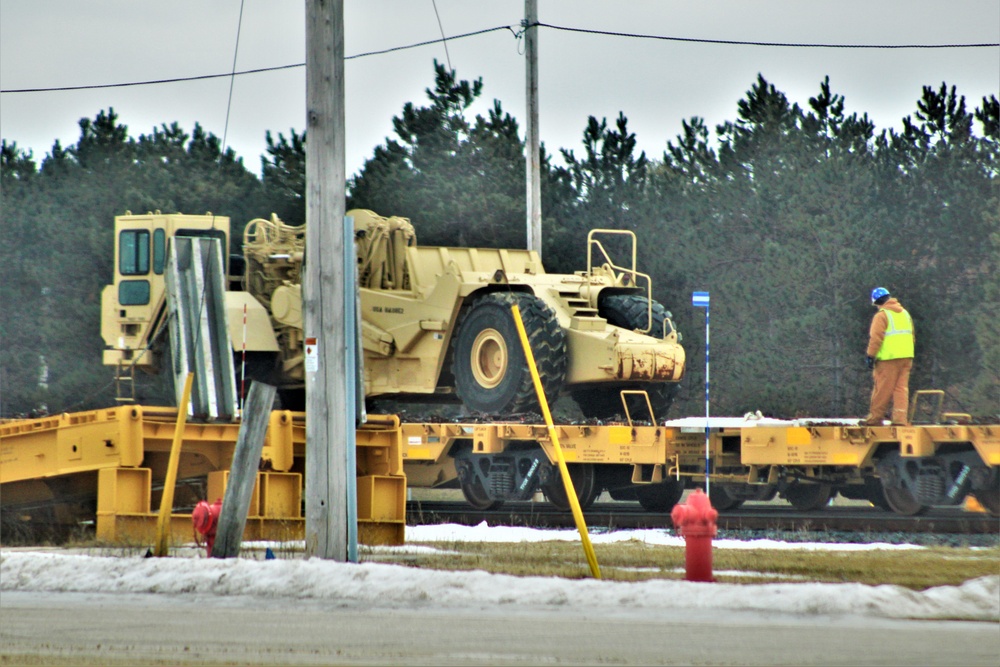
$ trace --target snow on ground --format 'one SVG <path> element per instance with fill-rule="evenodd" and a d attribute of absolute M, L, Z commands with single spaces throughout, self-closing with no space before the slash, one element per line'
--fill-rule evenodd
<path fill-rule="evenodd" d="M 483 522 L 476 526 L 466 526 L 454 524 L 427 525 L 407 527 L 406 538 L 408 542 L 503 542 L 580 541 L 577 530 L 544 530 L 520 527 L 490 526 Z M 911 545 L 868 544 L 793 543 L 762 539 L 749 541 L 731 540 L 713 540 L 713 547 L 723 549 L 819 549 L 833 551 L 846 551 L 876 549 L 918 549 L 923 547 Z M 593 544 L 606 544 L 634 540 L 651 545 L 684 546 L 684 538 L 677 536 L 672 530 L 618 530 L 610 532 L 591 531 L 590 538 Z"/>
<path fill-rule="evenodd" d="M 318 559 L 238 559 L 110 557 L 6 549 L 0 555 L 0 591 L 23 591 L 235 595 L 332 601 L 370 606 L 421 607 L 578 607 L 582 609 L 674 610 L 679 609 L 752 611 L 806 615 L 856 615 L 892 618 L 1000 621 L 1000 576 L 981 577 L 958 586 L 943 586 L 918 592 L 892 585 L 793 583 L 743 585 L 676 581 L 619 582 L 497 575 L 481 572 L 449 572 L 375 563 L 350 564 Z M 580 539 L 576 531 L 479 526 L 446 525 L 407 527 L 407 538 L 410 543 L 486 541 L 509 542 Z M 861 549 L 920 548 L 892 545 L 808 544 L 755 541 L 716 540 L 715 548 Z M 681 545 L 684 541 L 663 530 L 631 530 L 592 534 L 594 544 L 635 539 L 651 545 Z M 377 551 L 427 552 L 428 547 L 414 544 Z"/>

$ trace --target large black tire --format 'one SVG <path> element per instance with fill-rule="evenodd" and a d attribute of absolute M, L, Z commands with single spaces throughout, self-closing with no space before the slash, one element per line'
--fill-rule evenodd
<path fill-rule="evenodd" d="M 664 420 L 677 392 L 678 384 L 658 382 L 634 382 L 620 385 L 611 385 L 585 388 L 574 391 L 573 396 L 586 417 L 600 419 L 624 416 L 621 394 L 621 389 L 642 389 L 648 393 L 655 420 Z M 644 297 L 632 294 L 617 294 L 603 297 L 599 305 L 599 315 L 607 320 L 609 324 L 631 330 L 648 328 L 648 300 Z M 652 315 L 653 323 L 649 334 L 658 338 L 663 335 L 665 323 L 667 332 L 673 329 L 672 315 L 655 299 L 652 303 Z M 633 420 L 644 420 L 649 418 L 647 405 L 641 396 L 628 395 L 626 401 Z"/>
<path fill-rule="evenodd" d="M 603 490 L 597 479 L 597 475 L 594 464 L 584 463 L 580 464 L 566 464 L 582 511 L 592 506 Z M 557 474 L 547 484 L 543 485 L 542 490 L 547 500 L 560 511 L 571 511 L 571 506 L 562 478 L 556 469 Z"/>
<path fill-rule="evenodd" d="M 511 309 L 514 304 L 518 306 L 547 399 L 554 402 L 563 385 L 567 361 L 565 332 L 559 325 L 554 311 L 534 295 L 508 292 L 488 294 L 474 301 L 459 321 L 453 344 L 452 367 L 456 392 L 463 404 L 472 410 L 493 415 L 517 413 L 538 409 L 537 397 Z"/>
<path fill-rule="evenodd" d="M 253 381 L 257 381 L 273 385 L 279 385 L 279 367 L 280 359 L 277 352 L 261 352 L 247 351 L 245 356 L 240 352 L 234 352 L 234 365 L 237 394 L 245 397 L 249 392 L 250 387 Z"/>
<path fill-rule="evenodd" d="M 244 356 L 239 352 L 234 352 L 234 366 L 236 381 L 236 393 L 241 406 L 244 402 L 254 381 L 273 385 L 277 387 L 274 409 L 305 411 L 305 387 L 293 388 L 282 387 L 280 368 L 280 355 L 276 352 L 268 352 L 252 351 L 246 353 L 244 369 Z"/>

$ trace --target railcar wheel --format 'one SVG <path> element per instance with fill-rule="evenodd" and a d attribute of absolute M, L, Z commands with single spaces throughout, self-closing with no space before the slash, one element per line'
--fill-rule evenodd
<path fill-rule="evenodd" d="M 613 387 L 601 387 L 580 389 L 573 392 L 573 397 L 586 417 L 600 419 L 623 416 L 623 408 L 620 389 L 642 389 L 647 392 L 656 420 L 663 419 L 671 406 L 678 389 L 678 383 L 642 382 Z M 647 328 L 648 320 L 647 298 L 636 295 L 619 295 L 606 296 L 600 301 L 599 315 L 607 320 L 609 324 L 631 330 Z M 672 329 L 671 314 L 659 303 L 654 300 L 652 304 L 652 324 L 651 335 L 660 336 L 664 328 L 664 322 L 670 322 L 667 328 Z M 645 419 L 648 411 L 644 399 L 637 396 L 626 396 L 632 418 Z"/>
<path fill-rule="evenodd" d="M 990 490 L 977 490 L 972 494 L 992 516 L 1000 516 L 1000 488 L 994 488 Z"/>
<path fill-rule="evenodd" d="M 744 500 L 737 497 L 726 489 L 724 485 L 716 483 L 709 486 L 709 494 L 712 507 L 721 512 L 731 510 L 737 509 L 743 504 Z"/>
<path fill-rule="evenodd" d="M 641 485 L 636 487 L 636 495 L 641 506 L 647 511 L 661 513 L 670 512 L 683 495 L 684 491 L 684 484 L 674 479 L 670 479 L 658 484 Z"/>
<path fill-rule="evenodd" d="M 801 483 L 789 486 L 783 493 L 784 498 L 798 510 L 803 512 L 821 509 L 828 504 L 832 496 L 832 489 L 829 484 L 817 483 Z"/>
<path fill-rule="evenodd" d="M 883 493 L 885 498 L 886 504 L 891 511 L 904 516 L 915 516 L 925 513 L 929 508 L 917 501 L 911 492 L 907 489 L 901 488 L 887 487 L 883 485 Z"/>
<path fill-rule="evenodd" d="M 582 464 L 567 464 L 568 469 L 581 509 L 585 510 L 591 506 L 601 494 L 602 488 L 597 482 L 595 466 L 589 463 Z M 550 503 L 561 511 L 569 511 L 571 507 L 561 475 L 556 474 L 553 479 L 542 487 L 543 494 Z"/>
<path fill-rule="evenodd" d="M 475 508 L 482 511 L 488 511 L 498 509 L 503 505 L 503 501 L 494 500 L 489 497 L 479 481 L 477 477 L 466 483 L 461 483 L 461 489 L 467 502 Z"/>
<path fill-rule="evenodd" d="M 907 466 L 903 465 L 898 451 L 892 451 L 886 456 L 879 460 L 876 467 L 886 504 L 892 512 L 905 516 L 914 516 L 922 514 L 928 510 L 928 506 L 921 503 L 910 488 L 903 483 L 908 478 L 912 479 L 913 475 L 907 472 Z"/>
<path fill-rule="evenodd" d="M 559 326 L 555 313 L 540 299 L 532 295 L 515 293 L 493 293 L 476 300 L 467 311 L 458 325 L 454 345 L 452 368 L 457 395 L 469 409 L 489 414 L 516 413 L 538 408 L 537 398 L 511 309 L 514 304 L 518 305 L 546 395 L 552 401 L 558 395 L 565 377 L 567 359 L 565 331 Z"/>
<path fill-rule="evenodd" d="M 638 500 L 637 492 L 635 487 L 631 486 L 627 487 L 622 487 L 611 489 L 607 489 L 612 500 L 619 501 L 633 502 Z"/>
<path fill-rule="evenodd" d="M 887 501 L 883 486 L 877 478 L 873 477 L 866 477 L 864 485 L 864 498 L 868 500 L 875 507 L 885 511 L 892 511 L 891 507 Z"/>

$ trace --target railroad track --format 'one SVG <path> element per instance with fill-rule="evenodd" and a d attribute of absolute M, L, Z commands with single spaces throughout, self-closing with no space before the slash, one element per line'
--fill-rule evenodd
<path fill-rule="evenodd" d="M 717 523 L 719 530 L 742 531 L 837 531 L 860 533 L 883 533 L 887 532 L 968 535 L 1000 534 L 1000 519 L 986 514 L 950 508 L 935 508 L 920 516 L 906 517 L 870 507 L 829 507 L 809 513 L 797 512 L 786 505 L 747 504 L 739 509 L 720 513 Z M 463 502 L 411 501 L 407 503 L 407 522 L 412 525 L 443 523 L 475 525 L 485 521 L 490 525 L 521 526 L 543 528 L 573 528 L 575 524 L 571 513 L 559 511 L 547 503 L 507 503 L 498 510 L 480 511 Z M 590 528 L 673 528 L 669 514 L 650 513 L 634 503 L 613 503 L 596 503 L 583 513 Z"/>

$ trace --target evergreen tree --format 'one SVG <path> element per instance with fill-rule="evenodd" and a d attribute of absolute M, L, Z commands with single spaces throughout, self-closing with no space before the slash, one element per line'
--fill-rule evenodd
<path fill-rule="evenodd" d="M 272 204 L 273 212 L 288 224 L 300 225 L 305 223 L 306 210 L 305 205 L 305 132 L 298 134 L 292 128 L 287 139 L 280 132 L 276 142 L 269 130 L 266 134 L 266 155 L 261 157 L 262 169 L 262 183 L 265 199 Z M 266 217 L 266 213 L 262 212 L 258 215 Z"/>
<path fill-rule="evenodd" d="M 980 370 L 970 393 L 970 401 L 981 414 L 1000 417 L 1000 331 L 996 325 L 1000 320 L 1000 221 L 993 217 L 992 224 L 995 231 L 990 236 L 989 244 L 985 245 L 986 257 L 983 273 L 983 300 L 981 304 L 981 315 L 975 325 L 976 340 L 980 350 L 982 362 Z M 996 215 L 1000 210 L 1000 110 L 997 96 L 982 99 L 982 108 L 975 110 L 975 117 L 982 124 L 983 134 L 979 141 L 979 159 L 990 180 L 990 196 L 984 207 L 984 216 Z"/>
<path fill-rule="evenodd" d="M 263 207 L 259 183 L 230 149 L 222 152 L 220 140 L 197 126 L 190 137 L 174 124 L 132 140 L 112 108 L 91 119 L 81 119 L 78 143 L 64 149 L 57 141 L 36 172 L 31 159 L 5 143 L 3 153 L 3 241 L 0 253 L 2 304 L 31 304 L 23 307 L 3 307 L 0 322 L 0 372 L 4 377 L 3 415 L 22 413 L 41 407 L 61 411 L 99 407 L 113 403 L 112 371 L 102 365 L 103 341 L 100 334 L 101 292 L 113 277 L 113 217 L 129 210 L 198 213 L 211 212 L 232 217 L 237 238 L 240 226 Z M 141 379 L 140 391 L 161 392 L 161 382 Z M 39 381 L 43 368 L 48 370 L 46 383 Z"/>
<path fill-rule="evenodd" d="M 984 367 L 983 351 L 977 339 L 977 328 L 983 314 L 979 307 L 989 303 L 986 287 L 996 265 L 988 250 L 991 237 L 1000 226 L 1000 211 L 997 206 L 998 168 L 996 138 L 990 138 L 990 102 L 984 99 L 984 109 L 971 114 L 954 87 L 943 84 L 937 89 L 925 86 L 914 117 L 905 117 L 902 133 L 889 132 L 883 140 L 883 168 L 894 176 L 887 184 L 886 195 L 892 203 L 893 239 L 879 250 L 893 261 L 890 289 L 899 289 L 913 314 L 917 331 L 917 355 L 912 384 L 918 388 L 944 388 L 964 409 L 974 412 L 992 407 L 973 403 L 969 390 Z M 977 138 L 973 133 L 975 114 L 981 116 L 987 137 Z"/>
<path fill-rule="evenodd" d="M 862 309 L 866 274 L 880 228 L 873 179 L 866 161 L 873 128 L 867 117 L 844 116 L 843 98 L 832 93 L 826 80 L 806 112 L 760 76 L 756 83 L 738 104 L 738 119 L 717 127 L 718 154 L 709 146 L 707 129 L 699 118 L 683 124 L 683 134 L 669 144 L 661 167 L 655 169 L 656 207 L 664 212 L 670 239 L 655 278 L 684 292 L 708 289 L 713 295 L 713 360 L 720 370 L 713 374 L 717 410 L 731 415 L 758 409 L 774 414 L 852 414 L 860 409 L 863 366 L 856 363 L 866 326 Z M 704 342 L 700 314 L 679 308 L 678 323 L 685 329 L 689 358 L 696 359 Z M 692 363 L 687 383 L 696 387 L 702 383 L 702 369 Z"/>
<path fill-rule="evenodd" d="M 546 180 L 550 185 L 559 184 L 563 192 L 561 205 L 557 202 L 551 214 L 543 209 L 544 230 L 543 238 L 551 236 L 552 253 L 546 252 L 547 265 L 563 267 L 566 271 L 578 270 L 585 265 L 586 239 L 590 230 L 596 228 L 638 231 L 642 221 L 635 210 L 645 195 L 649 162 L 644 152 L 635 155 L 636 136 L 629 131 L 627 118 L 620 112 L 613 129 L 609 127 L 605 118 L 599 121 L 594 116 L 589 116 L 582 138 L 584 156 L 578 158 L 573 150 L 560 150 L 566 167 L 544 164 L 552 173 Z M 626 243 L 606 239 L 612 259 L 620 265 L 626 258 Z"/>
<path fill-rule="evenodd" d="M 37 304 L 41 296 L 43 278 L 37 255 L 45 251 L 44 232 L 34 222 L 45 208 L 44 201 L 39 195 L 37 167 L 31 154 L 4 140 L 0 146 L 0 194 L 2 198 L 3 222 L 0 226 L 0 417 L 47 409 L 48 396 L 42 381 L 44 362 L 36 334 L 44 327 L 38 307 L 23 307 L 24 304 Z"/>
<path fill-rule="evenodd" d="M 455 72 L 435 61 L 435 87 L 426 91 L 430 104 L 421 108 L 409 102 L 392 122 L 396 137 L 375 149 L 374 154 L 349 184 L 348 208 L 369 208 L 382 215 L 396 215 L 411 218 L 415 224 L 418 242 L 424 245 L 452 245 L 494 247 L 525 247 L 525 204 L 523 195 L 524 161 L 517 123 L 496 100 L 486 119 L 478 115 L 471 124 L 464 113 L 482 93 L 482 81 L 458 80 Z"/>

